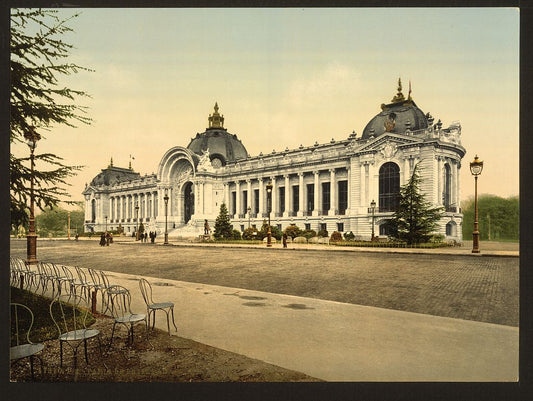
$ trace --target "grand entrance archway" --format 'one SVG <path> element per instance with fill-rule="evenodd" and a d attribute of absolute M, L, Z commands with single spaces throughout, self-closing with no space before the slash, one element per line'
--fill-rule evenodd
<path fill-rule="evenodd" d="M 188 223 L 194 213 L 194 188 L 192 182 L 188 182 L 183 186 L 184 202 L 184 224 Z"/>

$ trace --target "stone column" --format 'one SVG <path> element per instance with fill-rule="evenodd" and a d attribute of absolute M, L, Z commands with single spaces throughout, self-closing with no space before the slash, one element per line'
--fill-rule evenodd
<path fill-rule="evenodd" d="M 336 178 L 335 169 L 330 169 L 330 208 L 328 214 L 329 215 L 331 216 L 336 214 L 337 205 L 336 198 Z"/>
<path fill-rule="evenodd" d="M 235 182 L 236 188 L 236 204 L 235 206 L 236 214 L 235 218 L 238 218 L 238 216 L 240 213 L 241 208 L 241 204 L 240 199 L 241 199 L 240 188 L 240 183 L 238 180 Z"/>
<path fill-rule="evenodd" d="M 264 202 L 264 184 L 262 176 L 261 178 L 258 178 L 259 188 L 259 213 L 258 217 L 261 218 L 263 217 L 263 213 L 265 213 Z"/>
<path fill-rule="evenodd" d="M 276 216 L 277 209 L 276 194 L 277 189 L 276 186 L 276 177 L 274 176 L 270 178 L 271 180 L 272 185 L 271 202 L 271 218 Z"/>
<path fill-rule="evenodd" d="M 451 185 L 453 193 L 452 194 L 451 202 L 454 206 L 459 207 L 460 199 L 458 196 L 459 194 L 459 188 L 458 183 L 459 177 L 458 162 L 455 160 L 452 161 L 451 178 Z"/>
<path fill-rule="evenodd" d="M 299 181 L 299 207 L 298 216 L 303 216 L 304 214 L 304 207 L 305 203 L 304 194 L 305 193 L 304 188 L 304 172 L 300 172 L 298 173 Z"/>
<path fill-rule="evenodd" d="M 230 205 L 230 182 L 226 182 L 228 183 L 224 183 L 224 202 L 229 213 Z"/>
<path fill-rule="evenodd" d="M 248 179 L 246 180 L 247 184 L 247 207 L 250 207 L 251 212 L 254 209 L 251 209 L 252 204 L 251 199 L 252 201 L 252 192 L 251 179 Z M 248 213 L 248 210 L 246 210 L 245 213 Z M 248 217 L 250 217 L 249 215 Z"/>
<path fill-rule="evenodd" d="M 283 214 L 283 217 L 288 217 L 290 213 L 290 204 L 291 206 L 290 199 L 290 181 L 289 174 L 285 174 L 287 175 L 284 175 L 285 181 L 285 210 Z"/>
<path fill-rule="evenodd" d="M 361 207 L 365 207 L 366 203 L 366 190 L 367 192 L 366 183 L 366 169 L 367 163 L 363 161 L 360 165 L 360 205 Z"/>
<path fill-rule="evenodd" d="M 319 200 L 320 199 L 319 194 L 322 191 L 319 191 L 319 171 L 313 171 L 314 177 L 314 209 L 312 213 L 313 216 L 318 216 L 319 214 L 320 207 Z"/>

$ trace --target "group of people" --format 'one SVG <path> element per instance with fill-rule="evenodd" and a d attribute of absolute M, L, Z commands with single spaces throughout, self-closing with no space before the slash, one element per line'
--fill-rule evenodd
<path fill-rule="evenodd" d="M 110 233 L 106 231 L 107 232 L 102 233 L 101 235 L 100 242 L 100 246 L 109 246 L 110 243 L 113 243 L 113 237 L 112 233 Z M 76 236 L 76 241 L 77 239 L 77 234 Z"/>
<path fill-rule="evenodd" d="M 146 243 L 148 238 L 150 238 L 151 242 L 151 243 L 155 243 L 156 236 L 157 236 L 156 232 L 151 231 L 148 233 L 146 232 L 142 233 L 142 231 L 139 235 L 139 240 Z M 133 236 L 135 237 L 136 235 L 134 232 Z"/>

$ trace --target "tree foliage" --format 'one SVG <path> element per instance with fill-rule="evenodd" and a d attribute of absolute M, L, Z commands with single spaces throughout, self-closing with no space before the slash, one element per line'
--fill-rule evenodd
<path fill-rule="evenodd" d="M 219 215 L 217 217 L 215 221 L 214 236 L 216 240 L 231 239 L 233 238 L 233 230 L 231 225 L 229 216 L 228 211 L 226 206 L 223 202 L 220 207 Z"/>
<path fill-rule="evenodd" d="M 478 221 L 481 240 L 488 240 L 490 235 L 490 240 L 498 240 L 502 239 L 511 240 L 519 240 L 519 234 L 520 219 L 519 212 L 519 200 L 518 196 L 504 198 L 494 195 L 485 194 L 478 197 Z M 473 197 L 462 203 L 463 219 L 463 224 L 462 226 L 464 239 L 472 238 L 472 234 L 474 221 L 474 201 Z"/>
<path fill-rule="evenodd" d="M 36 229 L 37 233 L 40 237 L 57 236 L 64 236 L 68 235 L 68 227 L 69 211 L 60 207 L 56 207 L 44 211 L 40 214 L 36 216 Z M 84 218 L 84 211 L 82 207 L 81 209 L 70 211 L 70 221 L 71 235 L 75 235 L 77 231 L 83 232 Z"/>
<path fill-rule="evenodd" d="M 64 42 L 60 37 L 73 30 L 66 25 L 69 20 L 78 16 L 77 14 L 65 20 L 58 18 L 56 10 L 28 9 L 12 9 L 10 19 L 10 140 L 11 146 L 24 141 L 24 135 L 33 127 L 41 134 L 58 124 L 74 127 L 76 123 L 91 124 L 91 119 L 86 115 L 86 108 L 75 103 L 78 98 L 89 96 L 83 91 L 60 87 L 59 77 L 76 73 L 82 70 L 89 70 L 67 61 L 72 45 Z M 37 207 L 42 210 L 58 205 L 62 197 L 70 197 L 63 187 L 70 185 L 65 180 L 75 174 L 82 166 L 71 166 L 63 164 L 61 157 L 51 153 L 35 154 L 36 167 L 33 176 L 35 184 L 34 198 Z M 10 160 L 11 225 L 27 224 L 28 216 L 26 210 L 29 203 L 31 173 L 28 156 L 19 158 L 11 153 Z"/>
<path fill-rule="evenodd" d="M 421 193 L 419 187 L 420 185 L 419 166 L 418 162 L 414 168 L 409 181 L 400 188 L 399 201 L 399 205 L 397 210 L 390 221 L 391 225 L 399 240 L 405 241 L 409 244 L 427 242 L 431 237 L 432 232 L 437 228 L 437 223 L 441 218 L 444 209 L 440 207 L 433 207 L 431 202 L 427 201 L 425 195 Z"/>

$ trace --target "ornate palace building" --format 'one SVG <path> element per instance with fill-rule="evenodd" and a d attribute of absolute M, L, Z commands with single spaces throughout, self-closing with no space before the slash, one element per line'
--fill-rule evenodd
<path fill-rule="evenodd" d="M 130 168 L 121 168 L 110 165 L 99 173 L 83 191 L 86 203 L 85 231 L 100 231 L 122 227 L 126 233 L 133 233 L 140 221 L 150 230 L 163 233 L 167 222 L 169 236 L 195 236 L 202 233 L 205 218 L 212 228 L 222 203 L 226 204 L 234 228 L 242 231 L 250 224 L 259 227 L 268 216 L 266 184 L 272 184 L 270 223 L 283 229 L 292 223 L 303 229 L 351 232 L 365 239 L 371 236 L 373 222 L 376 235 L 387 235 L 387 223 L 397 206 L 400 186 L 408 181 L 415 165 L 420 162 L 421 190 L 434 205 L 445 207 L 437 233 L 445 235 L 446 239 L 462 242 L 459 171 L 465 150 L 461 145 L 461 125 L 456 122 L 445 128 L 429 114 L 418 108 L 410 94 L 405 98 L 399 80 L 398 92 L 388 104 L 382 104 L 380 112 L 369 121 L 359 137 L 354 131 L 347 139 L 322 144 L 316 143 L 294 149 L 250 156 L 240 139 L 226 130 L 217 103 L 208 119 L 208 128 L 191 140 L 187 147 L 175 146 L 165 153 L 158 165 L 157 174 L 143 176 Z M 374 199 L 376 206 L 373 214 L 370 205 Z"/>

